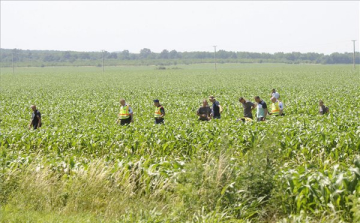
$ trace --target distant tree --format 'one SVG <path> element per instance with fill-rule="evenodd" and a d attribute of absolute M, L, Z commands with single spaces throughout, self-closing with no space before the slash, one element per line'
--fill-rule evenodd
<path fill-rule="evenodd" d="M 71 57 L 71 53 L 69 51 L 65 51 L 64 53 L 63 51 L 63 56 L 61 57 L 65 60 L 69 60 Z"/>
<path fill-rule="evenodd" d="M 345 64 L 352 63 L 353 59 L 352 60 L 352 55 L 347 54 L 333 53 L 329 56 L 331 59 L 332 63 L 340 63 Z"/>
<path fill-rule="evenodd" d="M 118 58 L 117 53 L 113 52 L 114 53 L 109 53 L 107 56 L 108 59 L 117 59 Z"/>
<path fill-rule="evenodd" d="M 217 52 L 216 53 L 216 57 L 219 58 L 224 59 L 233 58 L 237 58 L 236 53 L 230 51 L 220 50 Z"/>
<path fill-rule="evenodd" d="M 170 55 L 168 50 L 164 49 L 159 55 L 159 58 L 162 59 L 169 59 L 169 57 Z"/>
<path fill-rule="evenodd" d="M 176 50 L 171 50 L 169 53 L 169 58 L 172 59 L 176 59 L 180 57 L 178 56 L 180 56 Z"/>
<path fill-rule="evenodd" d="M 43 59 L 44 62 L 50 62 L 55 60 L 53 55 L 51 54 L 47 54 L 49 55 L 45 55 Z"/>
<path fill-rule="evenodd" d="M 87 60 L 85 59 L 90 59 L 90 54 L 88 53 L 81 53 L 80 55 L 79 53 L 79 58 L 82 59 Z"/>
<path fill-rule="evenodd" d="M 129 50 L 123 50 L 120 55 L 121 55 L 121 59 L 125 60 L 129 60 L 130 59 L 130 55 Z"/>
<path fill-rule="evenodd" d="M 150 49 L 146 48 L 142 48 L 144 49 L 141 49 L 140 54 L 140 58 L 144 59 L 148 58 L 151 54 L 152 53 Z"/>

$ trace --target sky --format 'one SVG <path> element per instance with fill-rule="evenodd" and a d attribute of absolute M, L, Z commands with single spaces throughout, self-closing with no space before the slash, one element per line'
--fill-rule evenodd
<path fill-rule="evenodd" d="M 160 1 L 78 1 L 74 2 L 66 1 L 1 1 L 1 48 L 12 49 L 89 51 L 96 51 L 105 50 L 109 52 L 127 50 L 136 54 L 143 48 L 148 48 L 155 52 L 160 52 L 164 49 L 182 51 L 213 51 L 216 44 L 218 50 L 260 52 L 272 53 L 277 52 L 315 52 L 329 54 L 335 52 L 352 52 L 353 46 L 352 39 L 359 40 L 360 20 L 359 16 L 360 6 L 359 1 L 346 2 L 342 1 L 321 1 L 317 2 L 303 1 L 257 1 L 253 2 L 247 1 L 174 1 L 170 2 Z M 359 51 L 359 41 L 356 41 L 356 51 Z"/>

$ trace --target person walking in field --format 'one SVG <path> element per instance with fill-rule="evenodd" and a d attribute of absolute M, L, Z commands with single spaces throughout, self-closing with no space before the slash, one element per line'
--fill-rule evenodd
<path fill-rule="evenodd" d="M 255 108 L 255 104 L 251 102 L 246 100 L 242 97 L 240 97 L 239 100 L 240 103 L 242 104 L 244 112 L 243 110 L 243 112 L 244 116 L 240 119 L 244 122 L 245 122 L 245 120 L 249 121 L 253 119 L 252 110 Z"/>
<path fill-rule="evenodd" d="M 219 103 L 214 96 L 210 96 L 209 99 L 209 101 L 213 103 L 212 106 L 212 117 L 215 119 L 219 119 L 221 118 L 221 114 L 223 110 Z"/>
<path fill-rule="evenodd" d="M 258 96 L 257 96 L 254 98 L 257 104 L 257 114 L 256 112 L 257 117 L 257 121 L 264 121 L 266 120 L 266 116 L 268 112 L 267 108 L 267 104 Z"/>
<path fill-rule="evenodd" d="M 319 102 L 319 114 L 321 115 L 328 114 L 329 112 L 329 108 L 325 106 L 323 101 L 321 99 Z"/>
<path fill-rule="evenodd" d="M 272 89 L 271 96 L 269 97 L 275 97 L 277 99 L 281 98 L 280 97 L 279 93 L 274 89 Z"/>
<path fill-rule="evenodd" d="M 36 105 L 31 105 L 31 108 L 33 112 L 32 115 L 32 117 L 29 124 L 28 128 L 30 129 L 32 126 L 34 130 L 42 126 L 41 117 L 41 113 L 37 110 Z"/>
<path fill-rule="evenodd" d="M 269 115 L 282 116 L 284 116 L 283 110 L 284 108 L 283 103 L 274 97 L 272 97 L 271 100 L 271 112 L 270 110 Z"/>
<path fill-rule="evenodd" d="M 116 123 L 118 124 L 120 121 L 120 125 L 127 125 L 133 122 L 133 112 L 131 107 L 129 106 L 131 105 L 126 104 L 125 99 L 120 99 L 120 110 L 118 119 Z"/>
<path fill-rule="evenodd" d="M 165 112 L 164 108 L 160 103 L 158 99 L 156 99 L 152 102 L 154 102 L 155 110 L 154 116 L 155 118 L 155 124 L 164 124 L 164 120 Z"/>
<path fill-rule="evenodd" d="M 202 108 L 201 106 L 197 111 L 197 115 L 199 116 L 199 120 L 202 121 L 207 121 L 211 120 L 211 109 L 208 105 L 208 103 L 206 99 L 204 99 L 203 102 Z"/>

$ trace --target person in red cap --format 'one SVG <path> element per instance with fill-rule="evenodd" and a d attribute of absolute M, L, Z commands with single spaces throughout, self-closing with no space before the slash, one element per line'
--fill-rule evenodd
<path fill-rule="evenodd" d="M 160 103 L 158 99 L 156 99 L 152 102 L 154 102 L 155 110 L 154 114 L 155 120 L 155 124 L 164 124 L 164 120 L 165 112 L 164 108 Z"/>

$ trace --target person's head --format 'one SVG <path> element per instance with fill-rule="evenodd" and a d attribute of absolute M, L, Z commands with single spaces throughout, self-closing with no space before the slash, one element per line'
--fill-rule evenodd
<path fill-rule="evenodd" d="M 239 100 L 240 103 L 244 104 L 246 102 L 244 98 L 242 97 L 240 97 Z"/>
<path fill-rule="evenodd" d="M 36 105 L 31 105 L 31 109 L 34 111 L 36 111 Z"/>
<path fill-rule="evenodd" d="M 274 97 L 272 97 L 271 100 L 274 104 L 275 103 L 277 99 Z"/>
<path fill-rule="evenodd" d="M 261 101 L 260 97 L 259 96 L 255 96 L 254 98 L 257 103 L 260 103 Z"/>
<path fill-rule="evenodd" d="M 206 99 L 204 99 L 203 102 L 203 107 L 207 107 L 208 105 L 208 103 Z"/>
<path fill-rule="evenodd" d="M 155 107 L 156 105 L 156 107 L 160 105 L 160 103 L 158 99 L 154 99 L 156 100 L 153 100 L 154 104 Z"/>
<path fill-rule="evenodd" d="M 123 107 L 125 104 L 125 99 L 121 98 L 123 99 L 120 99 L 120 103 Z"/>
<path fill-rule="evenodd" d="M 216 100 L 215 96 L 211 95 L 210 97 L 209 95 L 209 101 L 212 102 L 216 101 Z"/>
<path fill-rule="evenodd" d="M 319 106 L 323 106 L 323 104 L 324 104 L 322 100 L 319 100 Z"/>
<path fill-rule="evenodd" d="M 274 89 L 272 89 L 272 93 L 275 93 L 277 91 Z"/>

